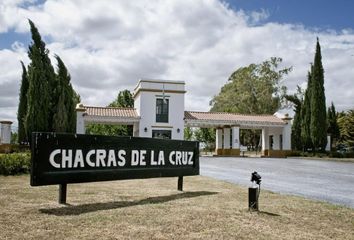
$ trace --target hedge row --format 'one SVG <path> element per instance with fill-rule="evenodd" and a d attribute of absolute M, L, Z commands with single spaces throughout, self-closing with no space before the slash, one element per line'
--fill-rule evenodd
<path fill-rule="evenodd" d="M 18 153 L 4 154 L 0 154 L 0 175 L 15 175 L 19 174 L 28 173 L 30 172 L 30 160 L 31 156 L 29 152 L 24 152 L 26 153 Z"/>
<path fill-rule="evenodd" d="M 299 151 L 292 151 L 286 154 L 289 157 L 322 157 L 341 158 L 354 158 L 354 152 L 346 152 L 342 153 L 334 151 L 331 152 L 321 153 L 303 152 Z"/>
<path fill-rule="evenodd" d="M 13 144 L 1 144 L 0 147 L 0 153 L 10 153 L 21 152 L 25 152 L 30 150 L 29 146 L 25 145 Z"/>

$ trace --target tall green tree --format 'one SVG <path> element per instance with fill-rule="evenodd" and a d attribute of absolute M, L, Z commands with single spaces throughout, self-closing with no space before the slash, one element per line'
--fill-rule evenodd
<path fill-rule="evenodd" d="M 97 124 L 89 124 L 86 128 L 86 133 L 91 134 L 105 135 L 126 136 L 132 136 L 133 134 L 133 127 L 131 126 L 119 125 Z M 125 91 L 120 91 L 115 100 L 108 105 L 108 107 L 133 107 L 134 105 L 134 101 L 132 95 L 129 90 L 123 90 Z"/>
<path fill-rule="evenodd" d="M 28 79 L 29 83 L 27 103 L 28 107 L 25 122 L 25 126 L 27 134 L 30 138 L 32 132 L 37 131 L 51 131 L 52 129 L 52 96 L 55 95 L 53 88 L 56 82 L 54 70 L 49 57 L 49 50 L 45 48 L 45 44 L 42 40 L 37 28 L 30 19 L 29 21 L 32 37 L 32 42 L 29 48 L 28 55 L 31 61 L 28 67 Z"/>
<path fill-rule="evenodd" d="M 115 101 L 110 104 L 109 107 L 115 107 L 130 108 L 134 107 L 134 100 L 132 95 L 130 91 L 126 89 L 127 90 L 120 91 Z M 133 126 L 131 125 L 127 125 L 129 126 L 123 125 L 125 126 L 116 126 L 118 132 L 119 131 L 120 131 L 120 135 L 123 136 L 132 136 L 133 134 Z"/>
<path fill-rule="evenodd" d="M 331 105 L 332 106 L 328 108 L 327 118 L 328 122 L 328 126 L 327 133 L 331 135 L 331 148 L 333 148 L 338 140 L 339 140 L 340 134 L 340 132 L 337 119 L 337 113 L 334 105 L 332 101 Z"/>
<path fill-rule="evenodd" d="M 109 104 L 109 107 L 133 107 L 134 105 L 134 100 L 130 91 L 128 90 L 122 90 L 124 91 L 120 91 L 117 97 L 113 102 Z"/>
<path fill-rule="evenodd" d="M 11 132 L 11 138 L 10 143 L 13 144 L 18 144 L 19 143 L 18 138 L 18 133 L 14 132 Z"/>
<path fill-rule="evenodd" d="M 76 124 L 76 115 L 75 108 L 77 103 L 75 97 L 75 93 L 70 82 L 71 78 L 69 73 L 64 63 L 58 55 L 55 56 L 58 65 L 57 82 L 57 86 L 56 90 L 58 94 L 58 102 L 54 105 L 55 109 L 53 120 L 53 130 L 56 132 L 69 132 L 74 133 Z"/>
<path fill-rule="evenodd" d="M 315 151 L 319 150 L 324 152 L 327 142 L 327 131 L 324 130 L 327 129 L 326 101 L 325 99 L 324 80 L 324 70 L 322 64 L 321 50 L 318 38 L 317 37 L 316 50 L 314 60 L 312 76 L 311 95 L 311 122 L 310 126 L 311 138 L 313 146 Z"/>
<path fill-rule="evenodd" d="M 310 128 L 311 120 L 311 97 L 312 77 L 312 70 L 313 68 L 311 64 L 311 72 L 308 72 L 308 77 L 307 88 L 305 92 L 304 101 L 301 110 L 301 140 L 303 147 L 304 150 L 306 151 L 311 148 L 312 148 L 312 144 Z"/>
<path fill-rule="evenodd" d="M 291 141 L 292 145 L 292 149 L 297 150 L 302 150 L 303 148 L 302 140 L 301 135 L 301 111 L 303 104 L 303 93 L 302 89 L 298 86 L 297 87 L 297 93 L 296 93 L 292 95 L 286 95 L 285 98 L 289 101 L 293 103 L 295 115 L 294 116 L 292 127 Z"/>
<path fill-rule="evenodd" d="M 279 69 L 279 65 L 283 62 L 281 58 L 272 57 L 270 60 L 267 60 L 259 64 L 250 64 L 249 66 L 240 68 L 233 73 L 231 75 L 228 81 L 221 89 L 220 93 L 212 99 L 210 103 L 212 112 L 229 112 L 249 114 L 272 114 L 278 110 L 281 105 L 282 97 L 286 91 L 286 87 L 281 84 L 284 77 L 291 71 L 291 67 Z"/>
<path fill-rule="evenodd" d="M 350 147 L 354 147 L 354 109 L 353 109 L 346 112 L 340 114 L 338 118 L 338 123 L 340 131 L 340 142 Z"/>
<path fill-rule="evenodd" d="M 213 98 L 210 103 L 211 107 L 211 112 L 227 112 L 247 114 L 274 114 L 281 106 L 283 98 L 286 94 L 286 87 L 282 85 L 282 80 L 292 69 L 292 67 L 279 68 L 282 62 L 281 58 L 273 57 L 259 64 L 251 64 L 245 67 L 242 67 L 233 72 L 229 78 L 227 83 L 222 87 L 220 93 Z M 242 144 L 255 146 L 259 140 L 259 131 L 249 130 L 241 130 L 242 139 L 246 141 Z"/>
<path fill-rule="evenodd" d="M 27 72 L 26 68 L 23 62 L 21 60 L 22 72 L 22 77 L 20 91 L 19 98 L 19 102 L 17 114 L 18 124 L 18 142 L 21 144 L 26 143 L 29 141 L 28 140 L 25 128 L 25 121 L 27 110 L 27 95 L 29 84 Z"/>

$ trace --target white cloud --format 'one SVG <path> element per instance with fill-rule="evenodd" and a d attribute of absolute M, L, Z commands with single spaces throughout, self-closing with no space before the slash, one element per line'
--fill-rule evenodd
<path fill-rule="evenodd" d="M 151 78 L 185 80 L 187 84 L 186 108 L 192 110 L 208 110 L 211 98 L 217 93 L 233 71 L 242 66 L 263 61 L 273 56 L 283 57 L 284 66 L 294 66 L 294 71 L 283 81 L 291 90 L 295 90 L 296 85 L 303 85 L 307 78 L 307 72 L 314 55 L 316 36 L 320 37 L 325 75 L 325 83 L 327 102 L 333 101 L 339 109 L 354 108 L 354 99 L 352 83 L 354 55 L 354 31 L 348 28 L 338 33 L 333 31 L 318 32 L 298 25 L 271 23 L 262 24 L 270 15 L 265 11 L 246 13 L 240 10 L 232 10 L 225 4 L 216 0 L 174 1 L 86 1 L 52 0 L 38 6 L 20 7 L 10 1 L 1 4 L 0 31 L 5 32 L 13 29 L 18 32 L 29 32 L 27 18 L 33 19 L 47 43 L 53 57 L 54 52 L 63 59 L 71 74 L 74 87 L 80 94 L 85 104 L 105 106 L 115 98 L 119 90 L 133 89 L 138 79 L 145 77 Z M 19 60 L 28 61 L 24 47 L 30 44 L 14 42 L 12 49 L 0 50 L 1 73 L 0 78 L 0 119 L 16 120 L 16 116 L 21 69 Z"/>

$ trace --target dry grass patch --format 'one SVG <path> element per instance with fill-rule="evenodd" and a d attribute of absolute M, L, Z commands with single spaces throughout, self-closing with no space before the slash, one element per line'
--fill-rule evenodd
<path fill-rule="evenodd" d="M 354 233 L 354 209 L 304 199 L 299 197 L 285 196 L 266 191 L 262 191 L 260 199 L 260 213 L 250 213 L 247 209 L 247 188 L 205 177 L 186 177 L 184 183 L 185 192 L 181 193 L 176 190 L 177 178 L 168 178 L 77 184 L 68 185 L 68 206 L 57 204 L 58 186 L 29 187 L 29 175 L 12 177 L 0 177 L 0 239 L 248 239 L 253 236 L 259 239 L 353 239 Z"/>

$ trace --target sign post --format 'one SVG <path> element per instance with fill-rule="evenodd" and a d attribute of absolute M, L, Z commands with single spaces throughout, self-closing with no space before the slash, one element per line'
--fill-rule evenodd
<path fill-rule="evenodd" d="M 183 176 L 188 176 L 199 175 L 199 143 L 194 141 L 169 140 L 146 138 L 103 136 L 74 134 L 39 133 L 33 133 L 31 149 L 32 153 L 31 166 L 31 178 L 30 182 L 31 186 L 38 186 L 59 184 L 59 203 L 66 204 L 67 184 L 88 182 L 164 177 L 178 177 L 178 182 L 177 187 L 179 191 L 183 191 Z"/>
<path fill-rule="evenodd" d="M 183 191 L 183 176 L 179 176 L 178 179 L 178 189 L 177 187 L 178 191 Z"/>
<path fill-rule="evenodd" d="M 67 184 L 60 184 L 59 187 L 59 201 L 57 201 L 61 204 L 66 204 L 67 188 Z"/>

